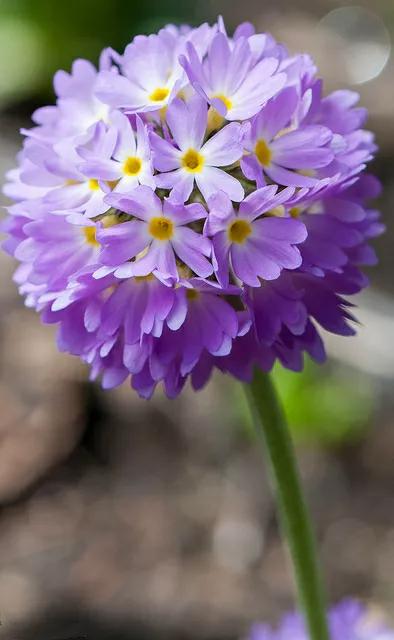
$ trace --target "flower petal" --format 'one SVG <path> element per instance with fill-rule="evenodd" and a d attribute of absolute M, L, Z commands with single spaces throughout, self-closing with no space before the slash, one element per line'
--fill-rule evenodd
<path fill-rule="evenodd" d="M 205 158 L 207 164 L 211 166 L 225 166 L 230 165 L 240 159 L 243 151 L 241 141 L 241 126 L 237 123 L 230 123 L 209 139 L 201 149 L 201 153 Z"/>
<path fill-rule="evenodd" d="M 205 167 L 201 173 L 202 174 L 196 174 L 196 182 L 206 201 L 213 195 L 219 191 L 223 191 L 228 194 L 231 200 L 239 202 L 243 199 L 244 193 L 244 189 L 238 180 L 224 171 L 214 167 Z"/>

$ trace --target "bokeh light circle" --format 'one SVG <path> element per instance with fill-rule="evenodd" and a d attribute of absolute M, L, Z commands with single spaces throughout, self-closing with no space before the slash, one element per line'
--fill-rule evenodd
<path fill-rule="evenodd" d="M 319 23 L 318 28 L 326 38 L 331 35 L 340 47 L 345 71 L 348 81 L 353 84 L 361 84 L 369 81 L 380 75 L 389 60 L 391 49 L 391 42 L 389 33 L 381 17 L 370 10 L 356 6 L 349 6 L 331 10 Z"/>

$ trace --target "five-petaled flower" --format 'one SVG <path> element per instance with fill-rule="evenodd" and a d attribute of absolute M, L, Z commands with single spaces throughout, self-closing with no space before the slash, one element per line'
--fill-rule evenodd
<path fill-rule="evenodd" d="M 136 119 L 136 130 L 134 131 L 128 118 L 120 112 L 114 112 L 111 118 L 113 125 L 108 132 L 104 144 L 92 152 L 82 147 L 78 150 L 80 154 L 86 161 L 81 163 L 80 168 L 83 173 L 94 180 L 112 183 L 115 192 L 127 193 L 140 184 L 146 185 L 155 188 L 151 158 L 151 151 L 149 143 L 147 129 L 138 115 Z"/>
<path fill-rule="evenodd" d="M 207 106 L 205 101 L 197 95 L 187 103 L 178 99 L 174 100 L 168 110 L 167 119 L 176 147 L 169 141 L 164 139 L 155 133 L 152 133 L 153 159 L 155 168 L 162 172 L 157 178 L 157 185 L 163 188 L 172 189 L 172 197 L 183 202 L 189 198 L 195 183 L 206 200 L 220 189 L 229 194 L 230 198 L 235 201 L 242 200 L 244 193 L 243 187 L 237 179 L 218 167 L 228 166 L 239 160 L 242 155 L 242 133 L 239 123 L 230 123 L 204 142 L 204 138 L 207 128 Z"/>
<path fill-rule="evenodd" d="M 200 220 L 207 215 L 203 206 L 197 203 L 187 205 L 177 204 L 167 200 L 163 202 L 149 187 L 139 186 L 130 195 L 110 194 L 107 198 L 107 202 L 116 208 L 133 216 L 134 220 L 100 231 L 97 237 L 104 248 L 100 257 L 103 264 L 116 268 L 115 275 L 121 278 L 133 276 L 144 276 L 157 271 L 163 279 L 180 280 L 176 262 L 176 256 L 198 276 L 207 277 L 213 273 L 213 267 L 207 258 L 211 253 L 211 244 L 208 238 L 204 238 L 187 226 L 194 221 Z M 134 262 L 129 260 L 138 257 Z"/>
<path fill-rule="evenodd" d="M 301 254 L 295 245 L 303 242 L 307 236 L 305 224 L 291 217 L 278 217 L 274 215 L 263 215 L 275 210 L 291 200 L 294 190 L 286 189 L 278 194 L 276 186 L 268 186 L 256 191 L 242 201 L 238 212 L 234 211 L 231 201 L 223 192 L 210 199 L 210 211 L 205 228 L 207 235 L 212 236 L 215 270 L 223 287 L 228 285 L 230 267 L 238 279 L 251 287 L 260 286 L 262 280 L 273 280 L 279 277 L 283 269 L 294 269 L 300 266 L 302 261 Z"/>

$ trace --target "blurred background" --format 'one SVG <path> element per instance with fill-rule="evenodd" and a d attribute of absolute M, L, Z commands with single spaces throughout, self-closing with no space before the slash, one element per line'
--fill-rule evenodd
<path fill-rule="evenodd" d="M 86 382 L 87 371 L 75 358 L 57 353 L 52 329 L 40 325 L 37 315 L 25 308 L 11 281 L 13 261 L 0 254 L 2 276 L 0 286 L 0 639 L 31 640 L 171 638 L 216 640 L 242 637 L 253 619 L 275 620 L 294 603 L 291 576 L 279 537 L 274 506 L 240 386 L 218 375 L 205 391 L 195 395 L 188 390 L 176 401 L 168 402 L 159 392 L 150 403 L 138 399 L 128 386 L 107 393 Z M 285 41 L 292 50 L 312 53 L 330 90 L 348 85 L 359 92 L 370 113 L 369 127 L 376 132 L 381 151 L 373 167 L 385 185 L 381 205 L 389 232 L 376 243 L 381 263 L 371 273 L 373 288 L 358 300 L 361 325 L 357 339 L 328 338 L 331 361 L 323 369 L 308 363 L 302 376 L 276 370 L 275 375 L 288 413 L 315 522 L 331 601 L 353 594 L 394 616 L 394 301 L 393 226 L 389 223 L 394 200 L 394 55 L 394 5 L 392 0 L 351 1 L 329 0 L 198 0 L 151 0 L 145 3 L 96 0 L 0 0 L 0 173 L 11 167 L 20 142 L 19 127 L 29 125 L 29 115 L 36 106 L 52 101 L 51 76 L 57 68 L 69 69 L 73 58 L 86 57 L 96 61 L 101 48 L 108 45 L 121 50 L 135 33 L 148 33 L 169 22 L 197 24 L 223 14 L 229 30 L 245 19 Z"/>

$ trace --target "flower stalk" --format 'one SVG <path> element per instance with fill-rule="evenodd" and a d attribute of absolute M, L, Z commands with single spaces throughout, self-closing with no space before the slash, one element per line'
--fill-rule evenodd
<path fill-rule="evenodd" d="M 280 520 L 284 536 L 288 544 L 291 556 L 300 605 L 305 617 L 311 640 L 329 640 L 329 635 L 325 611 L 326 611 L 325 600 L 317 557 L 313 532 L 299 477 L 292 440 L 287 427 L 284 414 L 273 384 L 269 375 L 256 369 L 251 385 L 245 385 L 248 400 L 255 418 L 254 422 L 258 436 L 263 439 L 269 461 L 272 482 L 275 490 Z"/>

